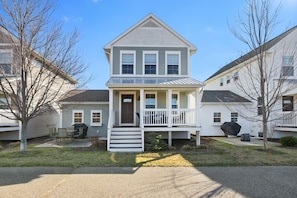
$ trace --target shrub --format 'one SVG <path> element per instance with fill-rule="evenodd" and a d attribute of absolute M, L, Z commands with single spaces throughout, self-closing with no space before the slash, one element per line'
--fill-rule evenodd
<path fill-rule="evenodd" d="M 158 151 L 168 149 L 168 146 L 162 138 L 162 135 L 158 134 L 150 133 L 151 134 L 147 134 L 144 141 L 145 141 L 145 150 L 154 151 Z"/>
<path fill-rule="evenodd" d="M 182 149 L 180 150 L 187 151 L 194 149 L 189 145 L 184 145 L 180 148 Z"/>
<path fill-rule="evenodd" d="M 297 138 L 293 136 L 285 136 L 287 137 L 283 137 L 280 139 L 280 143 L 284 146 L 288 146 L 292 147 L 297 145 Z"/>

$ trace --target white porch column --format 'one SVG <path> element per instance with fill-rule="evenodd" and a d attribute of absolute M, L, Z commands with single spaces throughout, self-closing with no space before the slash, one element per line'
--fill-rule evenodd
<path fill-rule="evenodd" d="M 172 131 L 168 131 L 168 146 L 171 147 L 172 145 Z"/>
<path fill-rule="evenodd" d="M 144 89 L 140 89 L 140 103 L 139 112 L 140 110 L 139 115 L 139 125 L 141 128 L 142 145 L 142 153 L 144 150 L 144 124 L 143 122 L 144 118 L 143 120 L 144 114 Z"/>
<path fill-rule="evenodd" d="M 167 94 L 168 93 L 167 101 L 168 107 L 167 105 L 168 119 L 168 127 L 172 127 L 172 89 L 168 89 L 168 90 Z"/>
<path fill-rule="evenodd" d="M 195 94 L 195 101 L 196 117 L 195 115 L 196 119 L 196 127 L 200 127 L 200 89 L 198 89 L 200 88 L 196 89 Z M 200 130 L 196 130 L 196 146 L 200 145 Z"/>
<path fill-rule="evenodd" d="M 142 129 L 143 127 L 143 117 L 144 111 L 143 113 L 144 109 L 144 89 L 140 89 L 140 104 L 139 111 L 140 109 L 139 116 L 139 125 Z"/>
<path fill-rule="evenodd" d="M 111 128 L 114 126 L 112 126 L 114 122 L 113 118 L 114 120 L 113 113 L 113 89 L 110 88 L 109 91 L 109 116 L 108 120 L 107 135 L 107 151 L 109 151 L 110 145 L 110 144 Z"/>

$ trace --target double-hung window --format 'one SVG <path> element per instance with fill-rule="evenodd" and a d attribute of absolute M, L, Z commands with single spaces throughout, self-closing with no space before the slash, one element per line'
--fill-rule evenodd
<path fill-rule="evenodd" d="M 285 76 L 294 76 L 294 56 L 283 56 L 282 59 L 282 75 Z"/>
<path fill-rule="evenodd" d="M 2 75 L 3 73 L 6 74 L 12 74 L 12 51 L 10 50 L 0 50 L 0 68 Z"/>
<path fill-rule="evenodd" d="M 166 58 L 167 74 L 170 75 L 177 75 L 179 74 L 180 62 L 180 53 L 178 52 L 166 52 Z"/>
<path fill-rule="evenodd" d="M 236 112 L 231 112 L 231 122 L 237 122 L 238 120 L 238 113 Z"/>
<path fill-rule="evenodd" d="M 149 93 L 145 94 L 145 108 L 150 109 L 155 109 L 156 107 L 156 94 L 152 93 Z"/>
<path fill-rule="evenodd" d="M 144 52 L 144 73 L 148 75 L 157 74 L 157 61 L 158 57 L 157 56 L 157 52 Z"/>
<path fill-rule="evenodd" d="M 178 109 L 178 94 L 172 94 L 172 109 Z"/>
<path fill-rule="evenodd" d="M 282 99 L 282 107 L 283 111 L 293 111 L 294 107 L 293 106 L 293 96 L 283 96 Z"/>
<path fill-rule="evenodd" d="M 227 75 L 226 78 L 226 84 L 229 84 L 230 82 L 230 75 Z"/>
<path fill-rule="evenodd" d="M 221 113 L 219 112 L 214 112 L 213 117 L 213 122 L 216 123 L 220 123 L 221 121 Z"/>
<path fill-rule="evenodd" d="M 257 100 L 257 111 L 258 115 L 262 115 L 262 112 L 263 102 L 261 97 L 258 97 Z"/>
<path fill-rule="evenodd" d="M 239 74 L 237 70 L 234 74 L 233 79 L 234 77 L 234 81 L 238 80 L 239 78 Z"/>
<path fill-rule="evenodd" d="M 91 110 L 91 121 L 90 125 L 93 126 L 101 126 L 102 124 L 102 110 Z"/>
<path fill-rule="evenodd" d="M 135 52 L 133 51 L 125 51 L 121 52 L 121 66 L 122 74 L 134 74 L 135 57 Z"/>
<path fill-rule="evenodd" d="M 73 124 L 78 123 L 83 123 L 84 121 L 84 111 L 82 110 L 73 110 L 73 114 L 72 119 Z"/>
<path fill-rule="evenodd" d="M 220 80 L 220 86 L 223 86 L 224 79 L 222 77 Z"/>

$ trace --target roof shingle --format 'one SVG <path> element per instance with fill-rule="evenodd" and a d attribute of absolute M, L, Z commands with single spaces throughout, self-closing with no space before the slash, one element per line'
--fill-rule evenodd
<path fill-rule="evenodd" d="M 109 102 L 109 91 L 107 90 L 72 90 L 68 92 L 59 102 Z"/>
<path fill-rule="evenodd" d="M 204 90 L 201 102 L 205 102 L 220 103 L 224 102 L 226 103 L 230 103 L 247 102 L 251 102 L 251 101 L 236 94 L 230 91 L 226 90 L 220 90 L 222 91 L 214 90 Z"/>

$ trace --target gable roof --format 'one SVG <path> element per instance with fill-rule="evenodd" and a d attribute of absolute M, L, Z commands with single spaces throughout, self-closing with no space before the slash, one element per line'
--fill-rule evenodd
<path fill-rule="evenodd" d="M 110 42 L 104 46 L 104 50 L 107 57 L 109 57 L 110 50 L 113 45 L 118 42 L 126 36 L 131 33 L 135 30 L 140 27 L 151 28 L 157 27 L 161 27 L 168 31 L 170 33 L 177 39 L 181 42 L 188 46 L 190 50 L 191 54 L 195 53 L 197 49 L 193 44 L 188 41 L 175 31 L 168 26 L 154 15 L 152 14 L 148 14 L 148 15 L 134 25 L 124 32 Z"/>
<path fill-rule="evenodd" d="M 259 47 L 249 52 L 235 60 L 228 64 L 224 66 L 208 78 L 206 81 L 228 70 L 238 65 L 239 64 L 244 62 L 257 55 L 258 51 L 257 49 L 261 48 Z M 264 51 L 266 51 L 268 50 L 275 45 L 284 38 L 296 29 L 297 29 L 297 26 L 294 26 L 294 27 L 284 32 L 283 33 L 267 42 L 264 47 Z"/>
<path fill-rule="evenodd" d="M 60 69 L 55 65 L 48 60 L 45 59 L 45 61 L 47 65 L 47 67 L 57 69 L 57 71 L 61 78 L 62 78 L 69 81 L 70 83 L 74 84 L 78 84 L 78 82 L 66 73 Z M 7 30 L 7 29 L 0 25 L 0 33 L 3 33 L 3 35 L 0 34 L 0 37 L 3 36 L 3 38 L 0 38 L 0 43 L 3 43 L 6 45 L 10 45 L 10 43 L 4 43 L 4 38 L 6 36 L 8 36 L 13 42 L 17 43 L 18 41 L 17 37 L 12 33 Z M 34 58 L 39 61 L 43 61 L 43 57 L 37 52 L 34 49 L 33 52 Z"/>
<path fill-rule="evenodd" d="M 201 102 L 212 103 L 241 103 L 245 102 L 247 103 L 251 102 L 251 101 L 236 94 L 230 91 L 226 90 L 219 90 L 221 91 L 215 90 L 204 90 Z"/>
<path fill-rule="evenodd" d="M 63 97 L 59 101 L 59 103 L 76 103 L 80 102 L 85 103 L 83 102 L 90 103 L 102 103 L 109 102 L 109 91 L 107 90 L 71 90 Z"/>

